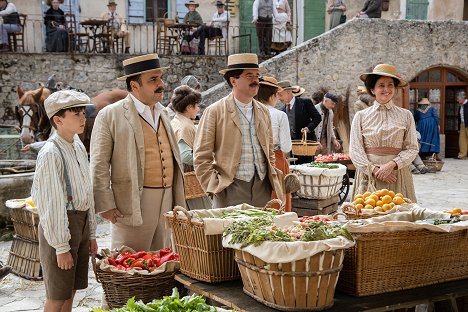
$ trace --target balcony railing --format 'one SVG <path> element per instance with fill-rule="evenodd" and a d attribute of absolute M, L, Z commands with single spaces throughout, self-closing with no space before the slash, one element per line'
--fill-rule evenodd
<path fill-rule="evenodd" d="M 176 54 L 181 54 L 183 36 L 177 36 L 173 42 L 171 49 L 161 49 L 162 36 L 158 36 L 159 30 L 156 20 L 154 23 L 138 24 L 134 24 L 128 25 L 130 53 L 134 54 L 157 53 L 161 55 Z M 221 49 L 214 51 L 214 43 L 210 44 L 210 49 L 207 54 L 225 55 L 227 54 L 249 52 L 258 52 L 258 48 L 256 30 L 254 25 L 246 26 L 230 26 L 228 29 L 228 39 L 226 43 L 226 47 L 224 50 L 224 42 Z M 45 46 L 46 31 L 42 16 L 37 15 L 35 16 L 28 16 L 24 28 L 24 52 L 30 53 L 42 53 L 46 51 Z M 80 42 L 73 42 L 72 47 L 77 47 L 68 53 L 91 53 L 94 44 L 99 46 L 93 52 L 102 53 L 123 53 L 125 49 L 105 49 L 105 45 L 101 41 L 104 36 L 99 36 L 101 30 L 97 30 L 96 34 L 89 33 L 89 48 L 79 47 Z M 296 46 L 296 27 L 289 32 L 285 29 L 280 31 L 273 29 L 273 38 L 287 38 L 290 42 L 289 47 Z M 87 30 L 82 25 L 77 23 L 77 32 L 85 33 Z M 71 40 L 79 40 L 75 37 L 70 37 Z M 16 52 L 23 52 L 21 48 Z M 82 17 L 82 21 L 88 19 Z M 172 34 L 177 35 L 174 31 Z"/>

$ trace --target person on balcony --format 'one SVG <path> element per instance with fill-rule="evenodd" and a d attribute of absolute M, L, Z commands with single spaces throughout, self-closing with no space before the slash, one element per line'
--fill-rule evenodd
<path fill-rule="evenodd" d="M 271 49 L 278 54 L 284 51 L 290 47 L 292 42 L 292 36 L 291 32 L 293 28 L 291 24 L 291 10 L 289 4 L 287 0 L 275 0 L 275 3 L 278 14 L 278 16 L 273 22 L 273 27 L 272 42 Z"/>
<path fill-rule="evenodd" d="M 271 54 L 272 35 L 273 23 L 273 18 L 277 19 L 278 15 L 276 6 L 273 2 L 277 0 L 255 0 L 253 4 L 253 22 L 256 27 L 258 41 L 259 45 L 260 55 L 263 56 L 267 56 Z"/>
<path fill-rule="evenodd" d="M 185 3 L 185 5 L 189 10 L 186 14 L 183 19 L 184 23 L 190 23 L 199 25 L 203 24 L 203 20 L 201 16 L 198 11 L 195 10 L 199 7 L 199 5 L 196 1 L 192 0 L 189 1 Z"/>
<path fill-rule="evenodd" d="M 101 19 L 108 21 L 108 26 L 113 38 L 123 38 L 124 42 L 125 49 L 125 53 L 129 53 L 130 46 L 129 41 L 129 33 L 127 29 L 127 25 L 122 17 L 116 12 L 117 4 L 114 0 L 109 0 L 107 7 L 108 7 L 108 11 L 101 14 Z"/>
<path fill-rule="evenodd" d="M 0 15 L 3 19 L 3 24 L 0 24 L 0 51 L 9 51 L 8 40 L 8 33 L 16 32 L 20 32 L 21 28 L 19 16 L 16 7 L 13 3 L 9 3 L 7 0 L 0 0 Z"/>
<path fill-rule="evenodd" d="M 198 55 L 205 55 L 205 44 L 206 38 L 210 39 L 216 37 L 222 37 L 227 40 L 228 28 L 229 16 L 229 12 L 225 10 L 225 4 L 221 1 L 216 1 L 217 12 L 213 13 L 212 21 L 205 25 L 201 25 L 193 34 L 188 36 L 189 43 L 193 38 L 199 39 L 198 50 Z"/>
<path fill-rule="evenodd" d="M 46 52 L 66 52 L 68 48 L 68 33 L 66 29 L 66 22 L 64 12 L 58 7 L 64 0 L 48 0 L 47 5 L 51 7 L 45 12 L 44 22 L 46 26 Z"/>
<path fill-rule="evenodd" d="M 364 3 L 364 7 L 361 10 L 357 15 L 358 18 L 381 18 L 382 6 L 382 0 L 368 0 Z"/>

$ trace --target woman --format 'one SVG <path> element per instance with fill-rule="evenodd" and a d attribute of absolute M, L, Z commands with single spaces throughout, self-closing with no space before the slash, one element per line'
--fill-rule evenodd
<path fill-rule="evenodd" d="M 328 29 L 332 29 L 340 24 L 341 16 L 345 14 L 346 10 L 345 0 L 328 0 L 327 5 L 327 12 L 329 13 L 330 17 L 330 28 Z"/>
<path fill-rule="evenodd" d="M 289 173 L 289 165 L 285 155 L 291 151 L 292 145 L 290 134 L 288 118 L 285 112 L 274 108 L 278 100 L 277 92 L 281 90 L 276 79 L 268 76 L 265 76 L 260 79 L 260 87 L 257 96 L 257 100 L 267 106 L 271 117 L 273 142 L 275 150 L 275 167 L 282 171 L 285 175 Z M 286 194 L 285 211 L 291 211 L 291 193 Z M 277 198 L 275 193 L 273 191 L 273 198 Z"/>
<path fill-rule="evenodd" d="M 201 101 L 201 94 L 193 89 L 186 85 L 181 85 L 174 90 L 171 100 L 172 109 L 176 112 L 175 117 L 172 119 L 171 124 L 177 140 L 184 168 L 184 172 L 190 172 L 194 171 L 193 166 L 193 147 L 196 131 L 196 127 L 194 123 L 196 116 L 200 109 L 199 105 Z M 203 197 L 187 200 L 187 204 L 190 210 L 197 209 L 208 209 L 212 207 L 210 199 L 206 196 Z"/>
<path fill-rule="evenodd" d="M 45 13 L 44 22 L 46 26 L 46 52 L 66 52 L 68 49 L 68 33 L 65 27 L 66 23 L 64 13 L 59 7 L 60 3 L 63 3 L 63 1 L 55 0 L 48 0 L 47 3 L 50 7 Z"/>
<path fill-rule="evenodd" d="M 180 85 L 186 85 L 190 87 L 196 91 L 200 91 L 201 87 L 200 83 L 196 77 L 192 75 L 186 75 L 181 81 Z M 166 110 L 171 120 L 175 117 L 176 112 L 173 108 L 171 103 L 170 102 L 166 108 Z"/>
<path fill-rule="evenodd" d="M 365 82 L 367 92 L 375 97 L 374 104 L 368 108 L 357 112 L 354 117 L 351 128 L 350 151 L 351 159 L 356 168 L 356 174 L 353 195 L 384 188 L 400 193 L 416 202 L 416 197 L 412 177 L 409 166 L 418 153 L 418 145 L 414 120 L 410 111 L 396 106 L 393 101 L 397 88 L 408 86 L 407 82 L 399 77 L 394 66 L 387 64 L 378 64 L 371 73 L 364 73 L 359 78 Z"/>
<path fill-rule="evenodd" d="M 418 104 L 417 108 L 414 114 L 417 125 L 417 131 L 421 134 L 420 148 L 420 152 L 422 156 L 431 156 L 433 153 L 438 154 L 440 151 L 439 122 L 439 118 L 438 113 L 435 107 L 431 105 L 430 101 L 426 98 L 423 98 Z"/>
<path fill-rule="evenodd" d="M 287 0 L 273 0 L 276 7 L 278 13 L 277 17 L 273 21 L 272 40 L 271 49 L 273 50 L 278 54 L 284 51 L 290 47 L 292 42 L 292 38 L 291 29 L 292 29 L 291 22 L 291 10 L 289 4 Z"/>

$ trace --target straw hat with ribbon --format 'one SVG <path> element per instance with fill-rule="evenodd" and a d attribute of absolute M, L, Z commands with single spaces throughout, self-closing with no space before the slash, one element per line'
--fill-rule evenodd
<path fill-rule="evenodd" d="M 305 92 L 305 88 L 299 86 L 295 86 L 295 89 L 292 90 L 292 94 L 296 97 L 299 97 L 300 96 Z"/>
<path fill-rule="evenodd" d="M 265 85 L 274 87 L 278 88 L 278 92 L 282 91 L 282 88 L 278 85 L 278 81 L 273 77 L 269 76 L 264 76 L 260 78 L 260 82 L 258 82 L 262 85 Z"/>
<path fill-rule="evenodd" d="M 193 0 L 191 0 L 187 2 L 186 1 L 185 5 L 188 9 L 189 5 L 194 5 L 198 8 L 199 7 L 199 3 Z"/>
<path fill-rule="evenodd" d="M 299 87 L 297 86 L 293 86 L 290 80 L 284 80 L 279 82 L 278 81 L 278 85 L 283 89 L 283 91 L 291 90 L 295 90 Z"/>
<path fill-rule="evenodd" d="M 117 80 L 126 80 L 126 78 L 140 74 L 155 70 L 164 70 L 170 67 L 161 67 L 160 64 L 159 58 L 157 54 L 148 54 L 144 55 L 135 57 L 127 59 L 123 61 L 124 72 L 124 76 L 118 77 Z"/>
<path fill-rule="evenodd" d="M 374 67 L 373 71 L 369 73 L 364 73 L 360 75 L 360 79 L 365 82 L 368 76 L 371 75 L 375 75 L 389 77 L 396 78 L 399 82 L 398 88 L 399 87 L 405 87 L 409 84 L 398 75 L 397 70 L 393 65 L 387 64 L 378 64 L 378 65 Z"/>
<path fill-rule="evenodd" d="M 431 104 L 429 100 L 427 99 L 429 98 L 422 98 L 422 99 L 417 103 L 422 105 L 423 104 Z"/>
<path fill-rule="evenodd" d="M 223 75 L 229 71 L 243 69 L 241 70 L 252 69 L 258 69 L 259 73 L 267 73 L 267 69 L 259 68 L 258 61 L 258 55 L 251 53 L 244 53 L 240 54 L 235 54 L 229 55 L 228 60 L 228 67 L 219 71 L 219 73 Z"/>

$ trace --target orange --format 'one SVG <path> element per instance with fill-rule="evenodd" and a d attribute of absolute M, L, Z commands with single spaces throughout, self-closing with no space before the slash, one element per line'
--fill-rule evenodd
<path fill-rule="evenodd" d="M 403 198 L 398 196 L 396 196 L 394 197 L 392 202 L 397 205 L 400 205 L 404 203 L 405 202 Z"/>
<path fill-rule="evenodd" d="M 355 208 L 359 211 L 363 208 L 363 205 L 362 204 L 358 204 L 354 206 L 356 207 Z"/>
<path fill-rule="evenodd" d="M 369 205 L 371 205 L 373 207 L 375 206 L 376 202 L 375 200 L 371 198 L 367 198 L 365 202 L 364 203 L 364 204 Z"/>
<path fill-rule="evenodd" d="M 394 195 L 402 198 L 404 198 L 404 196 L 400 193 L 398 193 Z"/>
<path fill-rule="evenodd" d="M 389 190 L 387 189 L 384 189 L 380 190 L 381 197 L 382 196 L 389 195 Z"/>
<path fill-rule="evenodd" d="M 376 203 L 376 206 L 381 206 L 379 207 L 383 206 L 384 203 L 380 200 L 379 199 Z"/>
<path fill-rule="evenodd" d="M 389 191 L 389 192 L 388 196 L 389 194 L 392 198 L 395 197 L 395 193 L 393 191 Z"/>
<path fill-rule="evenodd" d="M 368 204 L 365 206 L 364 205 L 364 209 L 373 209 L 374 207 L 372 205 Z"/>
<path fill-rule="evenodd" d="M 390 203 L 388 204 L 393 208 L 395 205 L 396 204 L 392 202 Z"/>
<path fill-rule="evenodd" d="M 364 204 L 364 199 L 362 198 L 358 198 L 353 202 L 356 204 Z"/>
<path fill-rule="evenodd" d="M 365 192 L 363 195 L 364 198 L 366 198 L 371 195 L 371 192 L 367 191 L 369 192 Z"/>
<path fill-rule="evenodd" d="M 377 195 L 373 194 L 369 196 L 368 199 L 374 199 L 375 203 L 376 202 L 380 199 L 379 198 Z"/>
<path fill-rule="evenodd" d="M 391 196 L 387 194 L 388 195 L 383 196 L 382 199 L 381 199 L 384 204 L 390 204 L 388 203 L 392 202 L 392 198 Z"/>
<path fill-rule="evenodd" d="M 391 205 L 389 204 L 384 204 L 382 207 L 382 208 L 384 211 L 388 211 L 388 210 L 392 209 Z"/>
<path fill-rule="evenodd" d="M 460 208 L 454 208 L 451 212 L 452 215 L 459 214 L 463 213 L 462 212 L 462 209 Z"/>
<path fill-rule="evenodd" d="M 359 198 L 364 199 L 364 198 L 362 194 L 358 194 L 354 196 L 354 200 L 357 200 Z"/>

